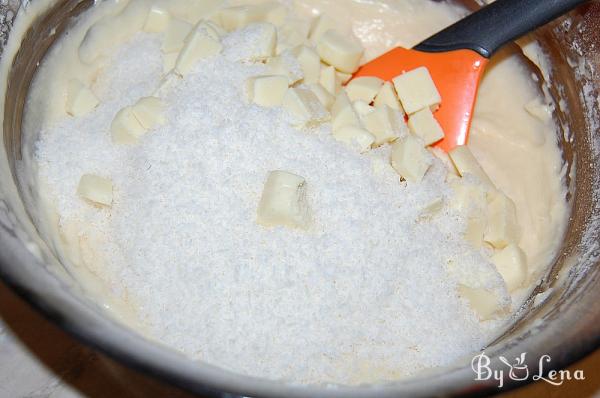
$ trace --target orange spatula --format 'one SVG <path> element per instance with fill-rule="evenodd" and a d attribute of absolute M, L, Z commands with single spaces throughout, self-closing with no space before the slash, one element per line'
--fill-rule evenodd
<path fill-rule="evenodd" d="M 367 76 L 376 76 L 385 80 L 391 80 L 404 72 L 423 66 L 427 67 L 441 95 L 442 104 L 435 114 L 445 133 L 445 137 L 435 145 L 446 151 L 467 142 L 479 82 L 489 58 L 502 46 L 511 41 L 569 11 L 587 0 L 498 0 L 470 15 L 419 44 L 412 49 L 396 48 L 362 66 L 352 77 Z"/>

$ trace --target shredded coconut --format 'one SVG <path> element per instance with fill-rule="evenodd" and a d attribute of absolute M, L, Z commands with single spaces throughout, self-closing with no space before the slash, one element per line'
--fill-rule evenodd
<path fill-rule="evenodd" d="M 67 118 L 42 132 L 37 147 L 40 180 L 51 190 L 63 226 L 78 224 L 80 239 L 95 242 L 86 264 L 122 298 L 135 307 L 150 336 L 195 358 L 250 375 L 304 382 L 356 383 L 402 377 L 426 368 L 446 365 L 482 347 L 504 319 L 481 323 L 457 293 L 457 278 L 448 270 L 450 263 L 483 287 L 499 292 L 505 288 L 501 279 L 484 255 L 471 248 L 459 234 L 465 221 L 445 207 L 438 215 L 424 219 L 421 212 L 430 202 L 449 197 L 445 166 L 438 160 L 420 185 L 402 182 L 388 163 L 389 149 L 382 148 L 362 156 L 332 138 L 328 124 L 310 132 L 291 128 L 288 114 L 280 108 L 264 108 L 244 102 L 243 83 L 249 77 L 266 71 L 265 65 L 238 63 L 237 35 L 224 39 L 224 55 L 204 60 L 163 99 L 168 104 L 166 124 L 146 134 L 136 146 L 116 146 L 110 140 L 110 123 L 118 110 L 152 93 L 159 83 L 163 63 L 158 35 L 140 34 L 119 49 L 103 69 L 94 88 L 102 103 L 96 110 L 82 118 Z M 256 222 L 256 211 L 267 173 L 278 168 L 304 176 L 315 225 L 308 231 L 260 227 Z M 92 208 L 74 193 L 81 175 L 87 173 L 111 177 L 115 189 L 112 210 Z"/>

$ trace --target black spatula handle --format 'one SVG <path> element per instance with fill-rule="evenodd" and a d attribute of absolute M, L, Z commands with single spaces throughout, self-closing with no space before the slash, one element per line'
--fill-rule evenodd
<path fill-rule="evenodd" d="M 471 49 L 488 58 L 501 47 L 508 42 L 514 40 L 564 14 L 588 0 L 498 0 L 493 3 L 468 16 L 419 44 L 414 49 L 427 52 L 438 52 L 461 49 Z"/>

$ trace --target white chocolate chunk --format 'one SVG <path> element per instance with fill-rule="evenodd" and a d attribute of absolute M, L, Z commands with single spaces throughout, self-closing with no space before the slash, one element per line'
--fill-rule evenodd
<path fill-rule="evenodd" d="M 332 18 L 325 14 L 322 14 L 315 18 L 309 32 L 309 39 L 313 44 L 317 44 L 323 35 L 329 30 L 335 29 L 337 24 Z"/>
<path fill-rule="evenodd" d="M 312 49 L 305 46 L 300 46 L 292 50 L 297 59 L 302 69 L 303 73 L 303 81 L 307 84 L 311 84 L 318 83 L 320 78 L 321 70 L 321 61 L 319 55 Z"/>
<path fill-rule="evenodd" d="M 225 8 L 220 11 L 220 18 L 221 24 L 225 30 L 230 31 L 236 30 L 244 27 L 253 22 L 256 22 L 257 10 L 254 5 L 244 5 L 240 6 L 237 6 Z"/>
<path fill-rule="evenodd" d="M 444 138 L 444 133 L 440 125 L 433 115 L 429 108 L 425 108 L 410 115 L 408 122 L 408 126 L 412 133 L 420 137 L 427 146 L 431 145 Z"/>
<path fill-rule="evenodd" d="M 169 24 L 171 17 L 168 11 L 161 7 L 156 5 L 155 5 L 150 8 L 144 27 L 144 31 L 149 32 L 155 33 L 164 32 L 167 28 Z"/>
<path fill-rule="evenodd" d="M 167 28 L 162 46 L 161 48 L 164 53 L 177 52 L 181 50 L 184 46 L 185 39 L 192 30 L 193 26 L 185 21 L 178 19 L 172 18 Z"/>
<path fill-rule="evenodd" d="M 279 54 L 286 50 L 294 50 L 300 46 L 304 45 L 306 43 L 308 34 L 309 24 L 296 20 L 291 21 L 287 21 L 283 26 L 279 27 L 278 36 L 278 40 L 276 52 Z"/>
<path fill-rule="evenodd" d="M 335 95 L 339 92 L 341 88 L 341 84 L 340 84 L 336 77 L 336 72 L 334 66 L 325 66 L 321 68 L 319 82 L 330 94 Z"/>
<path fill-rule="evenodd" d="M 133 113 L 133 107 L 128 106 L 122 109 L 117 113 L 111 125 L 112 141 L 116 144 L 131 144 L 136 143 L 141 136 L 146 132 L 146 130 Z"/>
<path fill-rule="evenodd" d="M 384 82 L 383 80 L 376 77 L 357 77 L 348 83 L 345 88 L 351 101 L 361 100 L 369 104 L 372 102 L 382 86 Z"/>
<path fill-rule="evenodd" d="M 464 179 L 456 177 L 449 181 L 453 194 L 450 201 L 451 208 L 465 214 L 467 218 L 464 234 L 465 240 L 471 244 L 474 248 L 481 248 L 483 244 L 483 237 L 487 224 L 487 217 L 486 213 L 487 203 L 487 191 L 486 187 L 469 179 Z"/>
<path fill-rule="evenodd" d="M 377 108 L 385 105 L 395 110 L 400 111 L 404 116 L 404 110 L 401 105 L 395 90 L 391 82 L 385 82 L 375 97 L 374 104 Z"/>
<path fill-rule="evenodd" d="M 392 142 L 400 136 L 404 122 L 400 120 L 399 115 L 395 113 L 392 109 L 384 105 L 383 107 L 375 108 L 370 112 L 361 117 L 362 122 L 366 129 L 376 137 L 375 146 L 379 146 L 385 143 Z"/>
<path fill-rule="evenodd" d="M 336 140 L 344 143 L 350 146 L 358 151 L 362 153 L 370 149 L 375 140 L 374 136 L 366 130 L 360 127 L 350 125 L 346 125 L 339 128 L 333 132 L 333 136 Z"/>
<path fill-rule="evenodd" d="M 157 97 L 163 98 L 170 93 L 173 88 L 183 80 L 181 75 L 174 70 L 172 70 L 164 76 L 161 80 L 158 87 L 154 92 L 153 95 Z"/>
<path fill-rule="evenodd" d="M 339 71 L 347 73 L 353 73 L 358 69 L 360 61 L 364 51 L 361 45 L 351 38 L 346 37 L 334 30 L 327 30 L 322 36 L 318 42 L 317 47 L 317 51 L 322 60 L 328 64 L 333 66 Z"/>
<path fill-rule="evenodd" d="M 252 23 L 261 22 L 267 22 L 277 26 L 283 25 L 287 16 L 287 9 L 280 3 L 274 1 L 261 4 L 253 5 L 254 4 L 236 6 L 225 8 L 220 11 L 219 17 L 221 24 L 226 31 L 231 31 L 243 28 Z"/>
<path fill-rule="evenodd" d="M 283 26 L 286 21 L 287 15 L 287 10 L 285 6 L 277 1 L 272 1 L 257 5 L 258 21 L 268 22 L 278 27 Z"/>
<path fill-rule="evenodd" d="M 291 113 L 296 119 L 295 125 L 299 127 L 312 127 L 325 122 L 329 119 L 330 115 L 329 113 L 321 103 L 317 97 L 311 90 L 306 88 L 297 87 L 295 88 L 289 88 L 284 97 L 282 106 Z"/>
<path fill-rule="evenodd" d="M 306 183 L 304 178 L 289 172 L 277 170 L 270 172 L 264 187 L 257 213 L 257 223 L 267 227 L 282 226 L 293 228 L 308 229 L 311 220 L 309 207 L 306 198 Z"/>
<path fill-rule="evenodd" d="M 290 51 L 285 51 L 277 57 L 270 58 L 267 62 L 267 65 L 271 74 L 287 76 L 289 85 L 293 85 L 304 78 L 303 70 L 299 62 Z"/>
<path fill-rule="evenodd" d="M 91 64 L 101 58 L 109 55 L 114 48 L 128 39 L 143 28 L 149 8 L 149 2 L 131 1 L 116 15 L 108 15 L 102 18 L 91 26 L 87 31 L 78 49 L 78 54 L 81 61 L 87 64 Z"/>
<path fill-rule="evenodd" d="M 246 52 L 243 60 L 253 62 L 260 61 L 264 61 L 275 55 L 275 51 L 277 40 L 277 31 L 275 26 L 269 23 L 260 22 L 262 23 L 252 23 L 243 29 L 242 34 L 246 35 L 252 39 L 252 41 L 246 49 Z"/>
<path fill-rule="evenodd" d="M 175 52 L 171 53 L 169 53 L 163 54 L 163 73 L 168 73 L 175 68 L 177 60 L 179 56 L 179 53 Z"/>
<path fill-rule="evenodd" d="M 433 160 L 432 156 L 424 147 L 422 140 L 410 134 L 395 141 L 391 146 L 391 165 L 401 177 L 407 181 L 415 183 L 420 182 L 431 165 Z"/>
<path fill-rule="evenodd" d="M 393 81 L 396 91 L 404 109 L 409 115 L 425 108 L 429 108 L 433 110 L 437 109 L 442 100 L 438 90 L 427 68 L 425 67 L 420 67 L 395 77 Z"/>
<path fill-rule="evenodd" d="M 459 173 L 463 177 L 468 174 L 472 175 L 479 179 L 483 183 L 490 187 L 494 186 L 491 180 L 480 165 L 466 144 L 462 146 L 458 146 L 452 149 L 448 154 L 454 165 Z"/>
<path fill-rule="evenodd" d="M 331 109 L 332 119 L 332 130 L 335 131 L 345 126 L 362 127 L 359 117 L 356 113 L 354 108 L 349 99 L 345 91 L 341 91 L 337 97 Z"/>
<path fill-rule="evenodd" d="M 98 106 L 99 102 L 98 98 L 94 94 L 93 92 L 80 81 L 76 79 L 71 79 L 67 86 L 67 91 L 66 112 L 70 115 L 76 117 L 82 116 L 90 112 Z"/>
<path fill-rule="evenodd" d="M 310 90 L 315 94 L 321 103 L 327 110 L 331 110 L 332 107 L 335 101 L 335 97 L 328 92 L 320 83 L 315 83 L 309 85 Z"/>
<path fill-rule="evenodd" d="M 288 90 L 288 79 L 286 76 L 276 75 L 269 75 L 265 76 L 250 77 L 246 82 L 246 93 L 248 101 L 264 107 L 272 107 L 281 105 Z"/>
<path fill-rule="evenodd" d="M 478 213 L 473 213 L 467 220 L 466 229 L 465 227 L 464 236 L 465 240 L 469 243 L 475 248 L 482 248 L 484 240 L 484 235 L 487 224 L 486 220 L 484 216 Z"/>
<path fill-rule="evenodd" d="M 197 25 L 202 24 L 213 30 L 211 31 L 216 34 L 217 38 L 221 38 L 227 34 L 227 31 L 222 28 L 218 23 L 207 19 L 208 20 L 203 20 L 197 23 Z"/>
<path fill-rule="evenodd" d="M 214 56 L 220 53 L 222 48 L 218 34 L 212 27 L 201 21 L 189 34 L 186 38 L 182 49 L 177 59 L 175 68 L 180 74 L 184 75 L 190 72 L 199 60 Z"/>
<path fill-rule="evenodd" d="M 135 117 L 144 128 L 148 130 L 164 124 L 166 122 L 165 113 L 165 105 L 158 97 L 143 97 L 132 107 L 132 111 Z"/>
<path fill-rule="evenodd" d="M 492 257 L 492 261 L 503 278 L 509 291 L 512 292 L 523 286 L 527 277 L 527 265 L 526 256 L 519 246 L 514 244 L 510 244 L 503 249 L 495 253 Z"/>
<path fill-rule="evenodd" d="M 448 181 L 453 191 L 451 203 L 452 208 L 461 212 L 466 212 L 472 210 L 476 210 L 482 214 L 483 214 L 487 205 L 487 187 L 482 184 L 477 180 L 452 177 Z"/>
<path fill-rule="evenodd" d="M 375 108 L 371 106 L 367 103 L 366 102 L 361 100 L 358 100 L 353 102 L 353 107 L 355 111 L 359 116 L 362 119 L 367 115 L 375 110 Z"/>
<path fill-rule="evenodd" d="M 111 207 L 113 200 L 113 191 L 112 180 L 91 174 L 85 174 L 80 179 L 78 186 L 77 192 L 79 196 L 97 205 L 102 206 Z"/>
<path fill-rule="evenodd" d="M 512 243 L 518 243 L 520 232 L 516 214 L 516 208 L 514 202 L 500 191 L 495 191 L 488 194 L 491 197 L 488 204 L 488 218 L 487 227 L 484 234 L 484 240 L 496 248 L 501 249 Z"/>
<path fill-rule="evenodd" d="M 472 288 L 461 284 L 458 288 L 459 295 L 465 299 L 466 299 L 472 309 L 478 316 L 482 320 L 491 320 L 497 312 L 501 310 L 500 304 L 495 294 L 484 289 L 478 288 Z"/>

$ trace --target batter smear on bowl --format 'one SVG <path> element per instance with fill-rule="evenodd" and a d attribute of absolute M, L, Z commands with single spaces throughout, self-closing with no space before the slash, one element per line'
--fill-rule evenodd
<path fill-rule="evenodd" d="M 561 159 L 551 105 L 531 76 L 531 69 L 518 53 L 505 50 L 493 58 L 482 81 L 469 143 L 446 154 L 432 147 L 444 134 L 434 115 L 442 100 L 426 68 L 410 70 L 387 83 L 376 78 L 361 78 L 345 84 L 359 65 L 399 44 L 407 48 L 463 16 L 466 11 L 448 2 L 406 0 L 371 2 L 316 1 L 252 2 L 131 0 L 100 2 L 82 16 L 50 52 L 39 69 L 28 100 L 24 130 L 32 143 L 28 171 L 34 173 L 47 236 L 60 250 L 86 290 L 117 317 L 147 336 L 191 357 L 247 375 L 305 383 L 354 384 L 399 379 L 429 368 L 449 365 L 477 351 L 504 331 L 556 254 L 568 216 Z"/>

